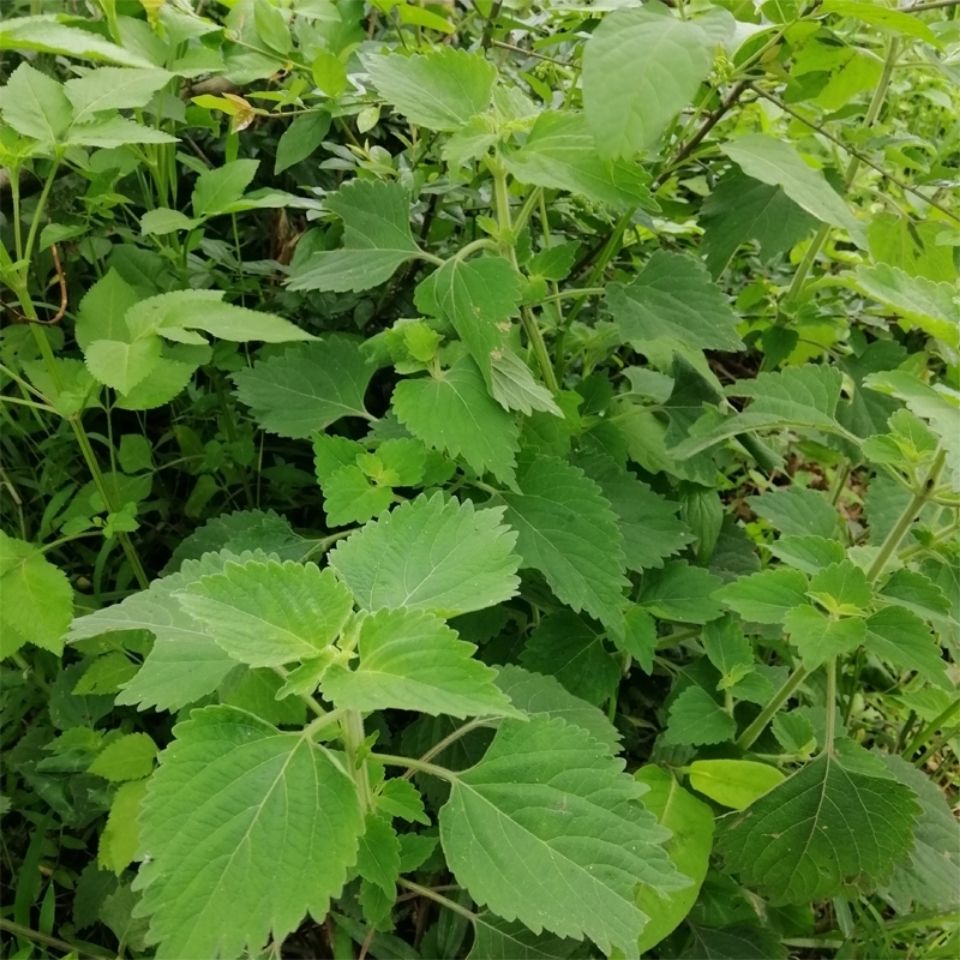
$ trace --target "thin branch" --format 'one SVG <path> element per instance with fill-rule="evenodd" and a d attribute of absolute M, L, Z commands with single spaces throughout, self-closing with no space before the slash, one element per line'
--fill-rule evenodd
<path fill-rule="evenodd" d="M 862 163 L 871 168 L 904 191 L 912 194 L 960 224 L 960 217 L 949 209 L 911 185 L 890 173 L 884 168 L 831 133 L 818 123 L 807 118 L 774 95 L 762 89 L 751 81 L 748 85 L 756 94 L 772 103 L 794 118 L 816 131 Z"/>
<path fill-rule="evenodd" d="M 960 0 L 930 0 L 930 2 L 920 2 L 907 6 L 899 8 L 900 12 L 911 13 L 915 13 L 924 12 L 930 10 L 951 8 L 956 6 L 960 6 Z"/>
<path fill-rule="evenodd" d="M 503 41 L 491 40 L 490 45 L 519 53 L 566 68 L 572 67 L 571 63 L 563 61 L 511 43 Z"/>

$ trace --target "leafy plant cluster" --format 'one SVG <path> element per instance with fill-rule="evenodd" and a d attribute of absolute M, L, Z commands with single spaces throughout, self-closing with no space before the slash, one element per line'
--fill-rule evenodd
<path fill-rule="evenodd" d="M 949 957 L 958 949 L 960 842 L 957 825 L 960 447 L 960 207 L 960 22 L 954 2 L 686 0 L 614 3 L 376 0 L 103 0 L 14 3 L 0 26 L 2 510 L 0 541 L 5 956 L 183 957 L 608 958 Z"/>

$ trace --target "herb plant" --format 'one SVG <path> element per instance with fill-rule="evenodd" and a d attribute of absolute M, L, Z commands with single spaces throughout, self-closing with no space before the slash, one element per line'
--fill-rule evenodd
<path fill-rule="evenodd" d="M 956 3 L 841 0 L 430 3 L 417 0 L 15 1 L 0 28 L 2 531 L 0 535 L 5 956 L 206 958 L 949 957 L 958 949 L 960 838 L 957 827 L 960 447 L 959 22 Z"/>

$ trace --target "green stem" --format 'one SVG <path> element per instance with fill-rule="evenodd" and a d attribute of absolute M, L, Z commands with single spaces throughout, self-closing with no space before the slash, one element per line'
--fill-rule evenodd
<path fill-rule="evenodd" d="M 903 756 L 907 758 L 913 755 L 919 748 L 922 743 L 934 735 L 952 716 L 954 712 L 960 709 L 960 699 L 954 701 L 931 721 L 919 730 L 917 734 L 912 738 L 909 744 L 903 751 Z"/>
<path fill-rule="evenodd" d="M 400 766 L 414 771 L 428 774 L 450 782 L 455 782 L 457 778 L 454 772 L 442 767 L 417 759 L 397 755 L 377 753 L 372 753 L 370 758 L 388 766 Z"/>
<path fill-rule="evenodd" d="M 826 673 L 826 693 L 825 697 L 826 711 L 825 738 L 824 748 L 827 753 L 832 755 L 836 733 L 837 695 L 837 657 L 831 657 L 825 665 Z"/>
<path fill-rule="evenodd" d="M 935 737 L 930 742 L 916 759 L 912 761 L 913 765 L 917 767 L 922 767 L 931 756 L 938 751 L 941 747 L 960 733 L 960 724 L 955 724 L 943 731 Z"/>
<path fill-rule="evenodd" d="M 882 574 L 888 562 L 897 549 L 932 493 L 945 461 L 945 452 L 941 450 L 936 457 L 926 477 L 907 505 L 881 545 L 878 553 L 867 572 L 867 579 L 872 582 Z"/>
<path fill-rule="evenodd" d="M 429 899 L 446 908 L 474 922 L 479 919 L 479 915 L 458 903 L 429 888 L 402 877 L 396 880 L 398 885 Z"/>
<path fill-rule="evenodd" d="M 90 947 L 76 945 L 7 919 L 0 919 L 0 929 L 20 938 L 30 940 L 36 943 L 62 951 L 68 954 L 74 953 L 80 956 L 92 957 L 98 960 L 112 960 L 112 955 L 105 952 L 101 953 Z"/>
<path fill-rule="evenodd" d="M 452 744 L 474 730 L 491 725 L 491 720 L 484 718 L 469 721 L 440 740 L 424 753 L 419 759 L 420 763 L 426 763 L 439 755 Z M 408 780 L 413 777 L 416 771 L 412 767 L 403 777 Z"/>
<path fill-rule="evenodd" d="M 892 75 L 899 49 L 898 39 L 894 36 L 889 42 L 881 76 L 865 115 L 862 129 L 866 130 L 872 127 L 879 117 Z M 785 298 L 788 303 L 796 300 L 801 292 L 810 271 L 831 229 L 829 224 L 822 224 L 807 250 L 794 276 Z M 844 175 L 844 186 L 847 190 L 852 186 L 860 167 L 861 162 L 859 156 L 851 156 Z"/>
<path fill-rule="evenodd" d="M 351 774 L 357 786 L 361 809 L 365 812 L 371 810 L 373 805 L 369 774 L 365 759 L 360 759 L 360 752 L 363 748 L 365 737 L 362 715 L 357 711 L 345 711 L 341 720 L 343 739 Z"/>
<path fill-rule="evenodd" d="M 741 750 L 745 751 L 755 742 L 773 717 L 796 690 L 807 678 L 811 672 L 801 665 L 796 668 L 757 716 L 738 738 L 735 745 Z"/>

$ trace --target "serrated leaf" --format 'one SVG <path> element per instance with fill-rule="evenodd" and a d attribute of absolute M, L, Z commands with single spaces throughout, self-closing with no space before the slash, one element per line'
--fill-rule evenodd
<path fill-rule="evenodd" d="M 73 107 L 73 122 L 78 122 L 106 110 L 139 108 L 147 105 L 155 93 L 169 82 L 173 75 L 166 70 L 107 67 L 102 67 L 66 81 L 64 90 Z"/>
<path fill-rule="evenodd" d="M 74 620 L 70 627 L 69 640 L 78 640 L 116 631 L 147 630 L 155 636 L 156 640 L 141 669 L 116 697 L 117 704 L 137 704 L 141 710 L 153 706 L 160 709 L 175 710 L 202 697 L 216 689 L 236 664 L 179 605 L 172 595 L 191 582 L 209 574 L 221 571 L 229 559 L 240 559 L 234 553 L 208 553 L 200 560 L 186 559 L 180 571 L 152 582 L 148 590 L 133 594 L 120 602 Z"/>
<path fill-rule="evenodd" d="M 649 791 L 640 799 L 643 804 L 671 834 L 664 847 L 678 870 L 693 881 L 688 887 L 664 897 L 642 885 L 636 895 L 637 904 L 650 918 L 640 937 L 638 949 L 643 955 L 670 934 L 687 915 L 697 899 L 708 869 L 713 841 L 714 823 L 713 813 L 707 805 L 682 788 L 670 772 L 654 765 L 646 765 L 636 772 L 635 778 L 649 787 Z"/>
<path fill-rule="evenodd" d="M 122 784 L 115 793 L 109 811 L 106 824 L 100 838 L 98 849 L 97 864 L 118 876 L 138 857 L 139 851 L 140 832 L 138 820 L 147 785 L 147 780 L 139 780 Z"/>
<path fill-rule="evenodd" d="M 811 670 L 833 658 L 853 651 L 865 641 L 866 629 L 864 620 L 857 618 L 835 618 L 809 605 L 804 605 L 792 608 L 784 617 L 784 628 L 794 646 L 798 649 L 804 668 Z"/>
<path fill-rule="evenodd" d="M 809 574 L 815 574 L 821 569 L 844 559 L 844 547 L 839 541 L 816 535 L 791 535 L 781 537 L 769 545 L 772 555 L 794 570 Z M 830 519 L 831 524 L 835 524 L 835 517 Z"/>
<path fill-rule="evenodd" d="M 247 950 L 256 951 L 273 936 L 279 942 L 298 926 L 307 912 L 319 922 L 326 915 L 331 897 L 338 895 L 355 860 L 363 822 L 355 787 L 334 755 L 298 733 L 283 733 L 251 714 L 228 706 L 199 709 L 174 729 L 175 739 L 160 756 L 160 767 L 150 780 L 141 818 L 142 849 L 149 857 L 135 883 L 143 892 L 141 912 L 151 917 L 149 940 L 158 944 L 157 957 L 164 958 L 235 956 Z"/>
<path fill-rule="evenodd" d="M 919 616 L 936 623 L 949 617 L 951 612 L 951 600 L 940 585 L 923 574 L 911 569 L 903 568 L 896 571 L 886 580 L 881 589 L 881 599 L 888 602 L 893 601 L 911 610 Z"/>
<path fill-rule="evenodd" d="M 537 118 L 524 144 L 519 149 L 504 155 L 503 161 L 509 172 L 521 183 L 571 192 L 596 202 L 620 208 L 639 206 L 656 209 L 649 185 L 649 178 L 640 165 L 599 157 L 594 137 L 584 115 L 574 111 L 544 111 Z"/>
<path fill-rule="evenodd" d="M 388 819 L 376 814 L 367 814 L 364 831 L 360 839 L 357 860 L 357 871 L 364 880 L 379 887 L 392 902 L 396 895 L 396 880 L 400 873 L 400 845 L 398 837 Z"/>
<path fill-rule="evenodd" d="M 953 689 L 953 684 L 947 673 L 946 665 L 941 648 L 935 636 L 919 616 L 903 606 L 893 605 L 882 609 L 871 615 L 866 621 L 866 633 L 864 644 L 867 650 L 879 658 L 903 670 L 915 670 L 926 679 L 945 689 Z"/>
<path fill-rule="evenodd" d="M 621 735 L 601 710 L 569 692 L 556 677 L 532 672 L 515 665 L 499 666 L 495 682 L 507 695 L 515 707 L 532 716 L 558 717 L 571 724 L 582 727 L 613 753 L 617 750 Z"/>
<path fill-rule="evenodd" d="M 238 159 L 226 163 L 222 166 L 204 171 L 198 176 L 193 189 L 191 201 L 194 215 L 198 217 L 209 217 L 223 212 L 231 203 L 240 198 L 255 176 L 260 162 L 254 159 Z"/>
<path fill-rule="evenodd" d="M 581 946 L 579 941 L 557 937 L 548 933 L 535 934 L 521 923 L 506 921 L 486 911 L 474 920 L 475 937 L 466 960 L 563 960 L 575 955 Z"/>
<path fill-rule="evenodd" d="M 813 490 L 793 485 L 784 489 L 770 490 L 760 495 L 747 497 L 747 503 L 756 514 L 766 520 L 785 536 L 814 536 L 833 541 L 838 531 L 838 515 L 828 496 L 821 491 Z"/>
<path fill-rule="evenodd" d="M 86 363 L 89 370 L 98 381 L 122 393 L 128 393 L 131 389 L 150 375 L 161 356 L 162 342 L 158 337 L 149 336 L 130 343 L 113 340 L 96 340 L 88 345 L 85 352 Z"/>
<path fill-rule="evenodd" d="M 684 689 L 674 700 L 669 711 L 667 728 L 661 739 L 664 744 L 677 745 L 699 745 L 720 743 L 732 738 L 737 728 L 732 716 L 723 709 L 706 690 L 695 684 Z"/>
<path fill-rule="evenodd" d="M 606 753 L 586 731 L 558 720 L 535 717 L 525 723 L 505 720 L 480 763 L 456 775 L 449 798 L 440 811 L 441 841 L 453 874 L 475 900 L 506 920 L 518 919 L 537 934 L 545 928 L 561 936 L 589 937 L 606 953 L 615 945 L 630 957 L 637 957 L 636 942 L 647 918 L 634 903 L 634 887 L 639 880 L 664 894 L 689 882 L 677 873 L 661 845 L 668 835 L 637 801 L 644 788 L 622 772 L 622 762 Z"/>
<path fill-rule="evenodd" d="M 363 62 L 381 96 L 412 123 L 432 130 L 456 131 L 474 116 L 486 110 L 489 105 L 497 70 L 480 55 L 449 47 L 440 47 L 426 54 L 407 57 L 399 54 L 366 56 Z"/>
<path fill-rule="evenodd" d="M 348 465 L 335 470 L 323 481 L 324 509 L 329 526 L 340 526 L 351 523 L 363 523 L 379 515 L 389 508 L 394 500 L 393 490 L 388 486 L 380 486 L 371 482 L 358 465 Z"/>
<path fill-rule="evenodd" d="M 809 590 L 810 595 L 826 608 L 842 615 L 853 615 L 863 612 L 872 600 L 873 592 L 864 572 L 861 568 L 849 560 L 843 560 L 820 570 L 810 579 Z"/>
<path fill-rule="evenodd" d="M 153 68 L 154 64 L 138 53 L 106 40 L 99 34 L 64 23 L 59 15 L 51 14 L 9 18 L 0 23 L 0 49 L 30 50 L 116 64 L 122 66 Z"/>
<path fill-rule="evenodd" d="M 392 405 L 398 419 L 415 436 L 432 448 L 462 459 L 480 475 L 489 472 L 501 481 L 511 482 L 514 477 L 519 431 L 514 418 L 490 397 L 480 373 L 472 360 L 464 356 L 447 369 L 431 376 L 401 380 L 394 389 Z"/>
<path fill-rule="evenodd" d="M 583 94 L 587 120 L 594 134 L 599 152 L 605 156 L 627 157 L 651 146 L 676 114 L 691 102 L 701 81 L 707 76 L 713 61 L 713 43 L 709 34 L 694 21 L 681 19 L 660 3 L 649 3 L 640 8 L 616 10 L 605 17 L 585 46 L 583 69 Z"/>
<path fill-rule="evenodd" d="M 751 240 L 758 242 L 760 258 L 767 263 L 797 243 L 811 230 L 815 220 L 788 197 L 780 187 L 770 185 L 739 172 L 726 175 L 703 202 L 699 219 L 705 230 L 701 247 L 708 268 L 715 278 L 721 273 L 744 242 Z"/>
<path fill-rule="evenodd" d="M 430 826 L 430 820 L 426 814 L 420 793 L 410 780 L 398 777 L 394 777 L 385 781 L 376 794 L 375 801 L 377 808 L 393 817 L 397 817 L 410 822 L 415 822 Z"/>
<path fill-rule="evenodd" d="M 810 762 L 735 818 L 720 836 L 718 846 L 728 866 L 747 885 L 769 898 L 771 904 L 799 904 L 823 899 L 842 892 L 847 884 L 868 892 L 888 877 L 894 866 L 911 848 L 913 824 L 919 809 L 912 791 L 897 783 L 845 769 L 835 754 L 826 753 Z"/>
<path fill-rule="evenodd" d="M 476 510 L 471 501 L 461 503 L 438 492 L 430 497 L 423 495 L 398 507 L 379 520 L 370 523 L 337 545 L 329 561 L 351 590 L 361 608 L 371 610 L 405 607 L 448 617 L 494 605 L 513 596 L 518 586 L 516 571 L 519 561 L 512 551 L 517 536 L 503 524 L 503 509 Z"/>
<path fill-rule="evenodd" d="M 399 184 L 379 181 L 353 180 L 325 199 L 325 206 L 343 220 L 343 248 L 339 250 L 314 252 L 292 274 L 289 285 L 290 290 L 360 291 L 369 289 L 386 281 L 403 262 L 422 253 L 410 230 L 410 198 L 405 188 Z"/>
<path fill-rule="evenodd" d="M 641 272 L 629 284 L 611 283 L 606 288 L 607 303 L 619 329 L 622 340 L 640 346 L 649 340 L 665 339 L 696 350 L 703 349 L 738 350 L 744 346 L 736 332 L 738 320 L 723 292 L 713 282 L 703 265 L 696 258 L 657 250 L 649 259 Z"/>
<path fill-rule="evenodd" d="M 960 863 L 960 828 L 944 794 L 926 774 L 896 755 L 882 754 L 881 758 L 894 777 L 913 791 L 920 805 L 920 813 L 915 830 L 915 841 L 907 860 L 898 862 L 881 893 L 902 914 L 908 914 L 917 906 L 930 910 L 948 911 L 960 909 L 960 895 L 955 880 Z"/>
<path fill-rule="evenodd" d="M 686 561 L 671 561 L 661 570 L 650 571 L 645 575 L 642 588 L 638 602 L 657 617 L 691 623 L 706 623 L 721 616 L 722 609 L 715 595 L 722 581 L 706 569 L 689 565 Z"/>
<path fill-rule="evenodd" d="M 763 134 L 747 134 L 722 145 L 721 150 L 742 168 L 745 174 L 768 185 L 780 187 L 793 202 L 817 220 L 846 229 L 856 237 L 860 231 L 860 226 L 843 199 L 829 184 L 823 174 L 807 164 L 793 146 L 787 141 Z"/>
<path fill-rule="evenodd" d="M 334 663 L 322 679 L 323 694 L 339 707 L 363 712 L 391 708 L 413 710 L 433 715 L 446 714 L 462 718 L 477 715 L 516 715 L 507 698 L 494 683 L 497 672 L 472 657 L 477 647 L 460 639 L 455 631 L 434 615 L 417 610 L 400 609 L 380 611 L 362 618 L 359 625 L 358 643 L 359 663 L 352 671 Z"/>
<path fill-rule="evenodd" d="M 52 145 L 60 141 L 72 120 L 72 107 L 63 90 L 62 86 L 52 78 L 23 62 L 15 69 L 4 87 L 0 88 L 0 111 L 5 122 L 20 134 L 48 145 Z M 3 38 L 10 26 L 0 25 L 0 48 L 4 47 Z"/>
<path fill-rule="evenodd" d="M 506 519 L 518 533 L 517 548 L 525 566 L 540 570 L 557 597 L 577 612 L 583 610 L 610 626 L 620 624 L 623 589 L 627 584 L 621 534 L 613 511 L 598 485 L 577 468 L 556 458 L 542 457 L 525 464 L 517 477 L 517 490 L 502 492 L 500 497 L 507 507 Z"/>
<path fill-rule="evenodd" d="M 754 670 L 754 654 L 753 647 L 734 618 L 725 617 L 707 624 L 701 634 L 701 641 L 708 659 L 721 674 L 721 678 L 717 685 L 718 690 L 728 690 Z"/>
<path fill-rule="evenodd" d="M 620 668 L 618 662 L 605 647 L 603 633 L 594 630 L 582 619 L 569 611 L 560 611 L 543 619 L 528 639 L 520 657 L 520 662 L 527 670 L 556 677 L 569 692 L 593 705 L 599 705 L 605 702 L 615 690 L 620 678 Z"/>
<path fill-rule="evenodd" d="M 149 775 L 152 771 L 157 750 L 156 744 L 147 733 L 131 733 L 111 742 L 101 751 L 89 767 L 87 771 L 111 781 L 138 780 Z"/>
<path fill-rule="evenodd" d="M 241 563 L 230 560 L 224 566 L 222 572 L 202 577 L 172 594 L 182 607 L 232 659 L 256 667 L 276 666 L 295 661 L 313 658 L 335 640 L 346 623 L 352 610 L 352 598 L 348 590 L 329 569 L 321 571 L 314 563 L 299 564 L 292 561 L 251 560 Z"/>
<path fill-rule="evenodd" d="M 280 355 L 261 361 L 232 375 L 239 400 L 250 407 L 263 429 L 286 437 L 307 438 L 343 417 L 371 418 L 364 405 L 364 395 L 374 371 L 359 349 L 357 342 L 342 336 L 330 335 L 315 343 L 292 347 Z"/>
<path fill-rule="evenodd" d="M 748 760 L 715 759 L 694 761 L 687 769 L 691 787 L 724 806 L 738 810 L 743 810 L 784 781 L 785 777 L 778 769 L 767 764 Z"/>
<path fill-rule="evenodd" d="M 177 138 L 171 135 L 120 116 L 96 118 L 80 124 L 75 123 L 71 125 L 64 139 L 65 144 L 76 146 L 86 146 L 110 149 L 129 144 L 171 144 L 177 142 Z"/>
<path fill-rule="evenodd" d="M 60 656 L 63 650 L 65 637 L 73 615 L 73 591 L 69 580 L 64 572 L 49 562 L 38 548 L 24 541 L 10 537 L 0 530 L 0 593 L 2 600 L 0 607 L 0 656 L 5 657 L 15 653 L 26 641 Z"/>
<path fill-rule="evenodd" d="M 797 570 L 781 567 L 759 572 L 724 585 L 717 593 L 717 597 L 746 620 L 758 623 L 782 623 L 789 610 L 807 602 L 807 578 Z"/>

